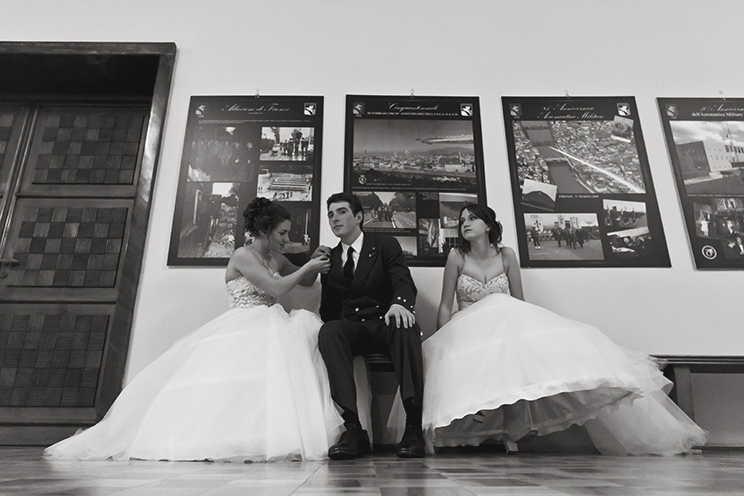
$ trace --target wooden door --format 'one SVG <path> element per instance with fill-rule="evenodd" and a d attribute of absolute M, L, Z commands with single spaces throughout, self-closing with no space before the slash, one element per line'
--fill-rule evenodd
<path fill-rule="evenodd" d="M 1 220 L 0 256 L 0 444 L 41 444 L 56 440 L 100 419 L 121 387 L 121 373 L 106 373 L 108 360 L 127 355 L 129 328 L 123 337 L 114 324 L 122 310 L 122 296 L 128 275 L 122 270 L 131 235 L 139 180 L 150 181 L 140 175 L 150 108 L 147 104 L 34 103 L 0 106 L 0 185 L 3 189 Z"/>

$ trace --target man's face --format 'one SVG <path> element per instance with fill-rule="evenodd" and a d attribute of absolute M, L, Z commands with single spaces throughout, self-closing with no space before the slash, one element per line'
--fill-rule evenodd
<path fill-rule="evenodd" d="M 331 203 L 328 209 L 328 218 L 329 224 L 334 234 L 341 239 L 347 238 L 357 232 L 362 219 L 362 213 L 354 215 L 348 202 L 343 202 Z"/>

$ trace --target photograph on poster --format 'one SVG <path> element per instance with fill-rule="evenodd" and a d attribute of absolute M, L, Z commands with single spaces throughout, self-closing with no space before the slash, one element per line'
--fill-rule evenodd
<path fill-rule="evenodd" d="M 613 120 L 583 121 L 558 120 L 554 121 L 514 121 L 513 128 L 517 151 L 518 172 L 520 178 L 544 182 L 556 185 L 558 194 L 615 193 L 645 193 L 645 188 L 637 150 L 630 139 L 615 139 L 615 124 Z"/>
<path fill-rule="evenodd" d="M 744 235 L 744 198 L 695 198 L 693 205 L 696 230 L 696 235 L 704 240 L 709 244 L 714 244 L 721 247 L 725 258 L 731 260 L 744 260 L 744 250 L 740 249 Z"/>
<path fill-rule="evenodd" d="M 459 225 L 459 214 L 464 205 L 477 203 L 477 196 L 473 194 L 439 193 L 440 215 L 439 219 L 440 231 L 440 243 L 442 243 L 442 252 L 447 256 L 450 249 L 458 245 Z"/>
<path fill-rule="evenodd" d="M 658 98 L 657 102 L 684 215 L 693 256 L 697 269 L 744 269 L 744 254 L 741 247 L 744 207 L 744 98 Z"/>
<path fill-rule="evenodd" d="M 641 227 L 647 227 L 647 220 L 645 203 L 636 201 L 629 201 L 609 199 L 603 199 L 604 220 L 604 224 L 609 230 L 630 229 Z"/>
<path fill-rule="evenodd" d="M 268 166 L 262 168 L 259 172 L 257 180 L 257 189 L 256 196 L 264 197 L 273 200 L 285 202 L 286 201 L 311 201 L 313 190 L 313 175 L 312 166 L 307 166 L 308 171 L 302 172 L 287 172 L 275 171 L 272 167 Z"/>
<path fill-rule="evenodd" d="M 260 196 L 276 201 L 288 209 L 292 217 L 290 241 L 283 249 L 291 263 L 302 265 L 318 244 L 321 210 L 317 192 L 320 185 L 323 97 L 241 96 L 193 96 L 190 101 L 167 265 L 225 266 L 236 248 L 251 242 L 250 235 L 244 231 L 243 211 L 252 200 Z"/>
<path fill-rule="evenodd" d="M 744 195 L 744 121 L 671 121 L 670 125 L 679 163 L 680 172 L 683 178 L 685 190 L 688 195 Z"/>
<path fill-rule="evenodd" d="M 345 189 L 359 196 L 364 206 L 365 216 L 365 229 L 395 235 L 404 247 L 411 266 L 444 266 L 449 248 L 457 243 L 457 216 L 463 203 L 485 202 L 485 188 L 479 102 L 477 97 L 416 97 L 347 95 L 345 166 Z"/>
<path fill-rule="evenodd" d="M 652 241 L 648 227 L 641 227 L 632 229 L 613 232 L 608 232 L 607 237 L 612 250 L 612 258 L 622 259 L 644 257 L 649 253 Z"/>
<path fill-rule="evenodd" d="M 527 227 L 526 240 L 529 255 L 532 260 L 603 260 L 604 258 L 597 216 L 593 213 L 530 213 L 524 215 L 524 222 Z"/>
<path fill-rule="evenodd" d="M 443 249 L 443 245 L 440 242 L 440 237 L 439 218 L 419 218 L 418 252 L 423 255 L 436 255 L 442 253 Z"/>
<path fill-rule="evenodd" d="M 313 160 L 314 147 L 314 129 L 306 127 L 263 127 L 261 131 L 261 138 L 260 161 L 309 161 Z"/>
<path fill-rule="evenodd" d="M 416 194 L 405 192 L 356 192 L 356 196 L 361 200 L 364 210 L 364 229 L 371 231 L 401 230 L 406 229 L 411 230 L 416 228 Z"/>
<path fill-rule="evenodd" d="M 200 182 L 211 181 L 240 181 L 247 180 L 252 174 L 256 159 L 253 140 L 250 135 L 250 128 L 243 126 L 204 125 L 197 128 L 189 144 L 190 150 L 188 168 L 188 181 Z"/>
<path fill-rule="evenodd" d="M 525 209 L 532 209 L 551 212 L 555 209 L 555 202 L 557 194 L 557 186 L 549 183 L 536 181 L 529 179 L 525 179 L 522 186 L 522 197 L 521 202 Z"/>
<path fill-rule="evenodd" d="M 473 137 L 473 126 L 471 121 L 369 119 L 355 121 L 353 146 L 354 150 L 352 184 L 378 188 L 399 188 L 463 190 L 475 189 L 476 176 Z"/>
<path fill-rule="evenodd" d="M 525 267 L 667 267 L 670 263 L 634 97 L 572 97 L 502 97 L 520 256 L 520 264 Z M 636 234 L 638 239 L 654 238 L 654 244 L 646 246 L 643 256 L 621 258 L 612 255 L 609 232 L 640 228 L 647 229 L 646 235 Z"/>
<path fill-rule="evenodd" d="M 179 256 L 190 258 L 219 258 L 231 255 L 235 247 L 235 238 L 234 234 L 238 216 L 237 211 L 240 201 L 239 195 L 240 183 L 219 183 L 189 182 L 186 186 L 186 201 L 182 210 L 182 227 L 179 238 Z"/>
<path fill-rule="evenodd" d="M 416 236 L 397 236 L 393 236 L 400 244 L 402 250 L 406 258 L 412 258 L 418 256 Z"/>

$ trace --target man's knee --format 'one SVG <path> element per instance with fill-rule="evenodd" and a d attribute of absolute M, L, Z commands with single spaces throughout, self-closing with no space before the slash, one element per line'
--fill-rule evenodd
<path fill-rule="evenodd" d="M 389 324 L 389 330 L 392 337 L 391 341 L 402 342 L 409 342 L 420 343 L 422 334 L 419 325 L 415 324 L 406 328 L 403 325 L 397 326 L 394 321 Z"/>
<path fill-rule="evenodd" d="M 325 323 L 321 326 L 318 337 L 319 343 L 319 347 L 322 353 L 324 348 L 340 341 L 345 341 L 345 335 L 342 321 L 332 321 Z"/>

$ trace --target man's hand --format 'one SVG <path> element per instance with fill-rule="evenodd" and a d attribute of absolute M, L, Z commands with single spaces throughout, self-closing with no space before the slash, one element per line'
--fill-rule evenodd
<path fill-rule="evenodd" d="M 404 307 L 398 304 L 393 304 L 385 315 L 384 319 L 387 326 L 390 325 L 391 319 L 394 317 L 397 327 L 401 327 L 401 323 L 404 328 L 412 327 L 415 323 L 415 318 L 414 314 Z"/>

